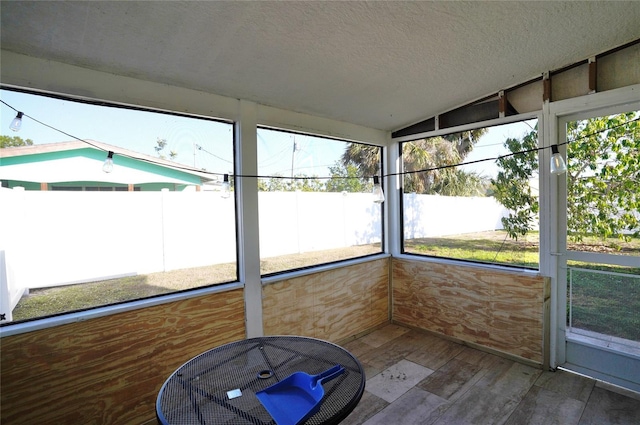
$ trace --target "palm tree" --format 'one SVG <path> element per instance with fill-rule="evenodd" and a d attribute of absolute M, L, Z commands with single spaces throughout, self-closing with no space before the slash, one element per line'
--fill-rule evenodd
<path fill-rule="evenodd" d="M 449 168 L 437 169 L 439 167 L 458 163 L 460 158 L 459 152 L 453 144 L 440 137 L 424 139 L 403 143 L 402 152 L 404 170 L 405 174 L 404 179 L 404 191 L 407 193 L 421 193 L 425 194 L 434 193 L 433 187 L 440 185 L 446 180 L 452 169 Z"/>
<path fill-rule="evenodd" d="M 404 176 L 404 193 L 440 194 L 450 196 L 466 196 L 484 194 L 487 184 L 479 176 L 470 174 L 455 167 L 469 154 L 479 139 L 487 132 L 486 128 L 478 129 L 412 141 L 403 143 L 402 154 L 405 175 Z M 374 146 L 351 143 L 347 148 L 341 159 L 344 166 L 355 165 L 363 177 L 377 175 L 380 169 L 380 149 Z"/>
<path fill-rule="evenodd" d="M 461 158 L 464 158 L 472 151 L 473 147 L 479 140 L 483 135 L 487 133 L 488 129 L 486 128 L 480 128 L 461 132 L 448 134 L 441 137 L 452 143 L 454 143 L 457 149 L 460 154 Z"/>
<path fill-rule="evenodd" d="M 346 169 L 351 165 L 357 167 L 362 177 L 371 177 L 380 173 L 381 158 L 380 154 L 381 148 L 374 146 L 357 143 L 350 143 L 342 156 L 341 160 Z"/>

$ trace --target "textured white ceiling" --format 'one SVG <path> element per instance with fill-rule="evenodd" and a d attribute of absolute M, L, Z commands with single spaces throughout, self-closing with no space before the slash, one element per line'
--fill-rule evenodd
<path fill-rule="evenodd" d="M 209 92 L 385 130 L 394 130 L 454 107 L 640 38 L 640 1 L 623 2 L 385 2 L 139 2 L 131 1 L 87 2 L 1 2 L 1 49 L 127 76 Z"/>

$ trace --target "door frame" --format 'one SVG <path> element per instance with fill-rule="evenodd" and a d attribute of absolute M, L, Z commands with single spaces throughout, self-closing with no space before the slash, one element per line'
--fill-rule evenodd
<path fill-rule="evenodd" d="M 549 155 L 542 156 L 541 175 L 545 176 L 544 186 L 547 190 L 548 202 L 546 206 L 541 205 L 541 209 L 547 216 L 546 235 L 549 249 L 542 252 L 541 265 L 545 268 L 544 272 L 551 277 L 550 348 L 550 367 L 556 368 L 567 364 L 566 321 L 566 307 L 567 303 L 566 290 L 566 262 L 566 187 L 562 176 L 551 176 L 549 172 Z M 610 109 L 615 113 L 616 109 L 635 110 L 640 100 L 640 84 L 617 89 L 545 104 L 543 111 L 545 126 L 545 148 L 557 144 L 562 155 L 566 157 L 565 137 L 563 124 L 568 118 L 577 114 L 587 115 L 591 112 Z M 577 367 L 571 369 L 619 385 L 629 387 L 628 382 L 617 382 L 606 373 L 600 374 L 591 370 Z M 583 343 L 584 352 L 577 355 L 594 355 L 594 351 L 602 348 Z M 629 359 L 626 355 L 614 360 L 624 363 Z M 640 388 L 631 388 L 639 392 Z M 571 352 L 571 357 L 577 353 Z"/>

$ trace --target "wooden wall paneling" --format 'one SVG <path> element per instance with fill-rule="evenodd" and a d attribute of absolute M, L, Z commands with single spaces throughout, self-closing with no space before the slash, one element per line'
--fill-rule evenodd
<path fill-rule="evenodd" d="M 390 320 L 390 301 L 389 280 L 388 275 L 386 279 L 386 285 L 381 282 L 371 287 L 371 325 L 374 327 L 387 322 Z"/>
<path fill-rule="evenodd" d="M 289 279 L 268 285 L 263 288 L 263 328 L 266 335 L 271 335 L 286 334 L 295 335 L 314 336 L 315 334 L 313 327 L 313 311 L 314 299 L 312 290 L 313 284 L 302 285 L 296 284 L 296 279 Z"/>
<path fill-rule="evenodd" d="M 212 347 L 245 337 L 243 290 L 238 289 L 60 326 L 2 338 L 0 342 L 1 392 L 0 423 L 24 423 L 140 424 L 155 418 L 155 400 L 161 385 L 176 368 L 189 359 Z"/>
<path fill-rule="evenodd" d="M 550 337 L 550 330 L 551 322 L 550 324 L 551 294 L 551 279 L 546 276 L 544 280 L 543 313 L 543 370 L 550 370 L 550 358 L 551 354 Z"/>
<path fill-rule="evenodd" d="M 337 341 L 357 334 L 369 328 L 370 314 L 368 310 L 370 305 L 370 301 L 365 293 L 360 296 L 346 297 L 338 297 L 318 303 L 314 307 L 314 328 L 316 332 L 316 337 L 333 341 Z"/>
<path fill-rule="evenodd" d="M 291 334 L 308 336 L 336 342 L 373 328 L 389 320 L 389 260 L 387 258 L 298 277 L 266 285 L 263 292 L 264 329 L 266 335 Z"/>
<path fill-rule="evenodd" d="M 426 324 L 429 329 L 448 336 L 459 338 L 469 334 L 474 334 L 479 338 L 486 329 L 486 324 L 490 316 L 489 294 L 487 286 L 474 284 L 475 280 L 468 270 L 462 270 L 459 276 L 455 277 L 456 269 L 448 267 L 430 267 L 428 277 L 424 275 L 425 271 L 418 262 L 405 265 L 409 268 L 404 273 L 404 279 L 394 275 L 394 309 L 401 306 L 405 308 L 400 311 L 394 311 L 393 319 L 403 321 L 402 314 L 408 314 L 415 319 L 411 325 L 418 326 L 418 322 Z M 429 278 L 429 286 L 422 283 Z M 394 267 L 394 274 L 398 268 Z"/>
<path fill-rule="evenodd" d="M 494 280 L 491 286 L 491 308 L 492 314 L 491 325 L 494 330 L 491 340 L 494 348 L 542 363 L 543 339 L 543 316 L 545 290 L 544 285 L 544 278 L 537 276 L 512 275 L 503 272 L 495 273 Z"/>
<path fill-rule="evenodd" d="M 477 344 L 542 365 L 544 346 L 543 337 L 544 321 L 545 279 L 540 276 L 491 270 L 474 267 L 398 259 L 392 259 L 393 300 L 392 313 L 393 321 L 438 333 L 460 340 Z"/>

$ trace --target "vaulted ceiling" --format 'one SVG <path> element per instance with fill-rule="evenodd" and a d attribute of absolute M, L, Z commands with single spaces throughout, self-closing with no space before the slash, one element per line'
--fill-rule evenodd
<path fill-rule="evenodd" d="M 184 87 L 384 130 L 394 130 L 497 91 L 540 76 L 543 72 L 554 70 L 640 38 L 640 2 L 562 1 L 532 2 L 522 1 L 500 2 L 216 2 L 59 1 L 53 2 L 1 1 L 0 43 L 4 50 L 151 81 Z"/>

